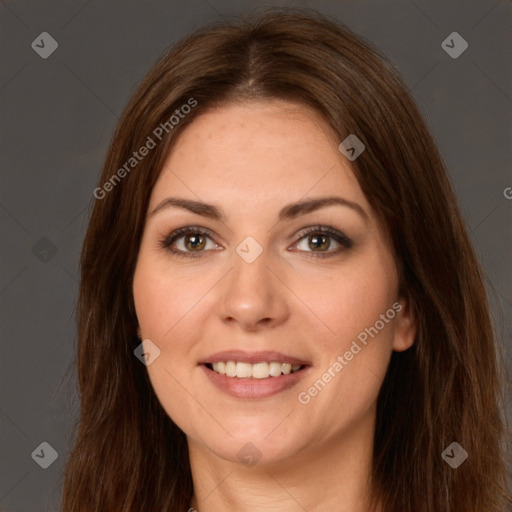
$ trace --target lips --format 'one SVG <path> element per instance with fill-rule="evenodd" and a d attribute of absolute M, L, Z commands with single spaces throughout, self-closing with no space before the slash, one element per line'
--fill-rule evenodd
<path fill-rule="evenodd" d="M 290 388 L 299 381 L 311 366 L 309 361 L 289 355 L 273 351 L 255 352 L 251 353 L 237 350 L 231 350 L 214 354 L 200 361 L 199 364 L 210 381 L 220 391 L 234 397 L 248 399 L 265 398 Z"/>

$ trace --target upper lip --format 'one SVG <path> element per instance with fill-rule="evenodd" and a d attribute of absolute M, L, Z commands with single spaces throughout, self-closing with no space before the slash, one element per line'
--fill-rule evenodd
<path fill-rule="evenodd" d="M 310 362 L 302 359 L 274 351 L 269 351 L 247 352 L 239 350 L 226 350 L 211 355 L 199 361 L 199 364 L 203 364 L 232 361 L 252 363 L 253 364 L 263 362 L 272 362 L 289 363 L 293 365 L 310 365 Z"/>

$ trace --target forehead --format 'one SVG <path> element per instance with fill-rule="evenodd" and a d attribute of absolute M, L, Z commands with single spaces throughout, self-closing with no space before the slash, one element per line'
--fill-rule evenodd
<path fill-rule="evenodd" d="M 309 108 L 293 103 L 274 100 L 263 102 L 252 102 L 245 104 L 230 104 L 209 110 L 198 117 L 181 133 L 168 156 L 152 194 L 150 208 L 172 193 L 225 204 L 230 202 L 237 206 L 255 207 L 259 204 L 269 207 L 269 200 L 280 204 L 304 197 L 338 193 L 351 200 L 369 207 L 349 163 L 338 149 L 339 142 L 321 116 Z"/>

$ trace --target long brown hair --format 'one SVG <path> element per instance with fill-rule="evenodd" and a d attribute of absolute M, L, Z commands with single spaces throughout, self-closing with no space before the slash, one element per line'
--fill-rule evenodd
<path fill-rule="evenodd" d="M 98 512 L 187 511 L 193 492 L 186 437 L 165 412 L 154 393 L 146 369 L 133 354 L 139 342 L 132 292 L 132 281 L 150 194 L 176 136 L 206 109 L 229 102 L 271 99 L 294 100 L 319 112 L 340 141 L 355 133 L 367 148 L 351 165 L 362 189 L 390 237 L 400 275 L 400 291 L 409 301 L 419 324 L 414 346 L 403 353 L 394 352 L 378 399 L 372 479 L 375 498 L 380 498 L 385 512 L 499 512 L 512 501 L 507 490 L 505 422 L 497 350 L 482 273 L 469 240 L 456 199 L 437 148 L 409 92 L 389 61 L 346 27 L 311 10 L 269 10 L 265 14 L 207 26 L 182 40 L 164 55 L 144 79 L 125 110 L 109 148 L 82 250 L 79 299 L 77 367 L 82 411 L 66 468 L 62 508 L 64 512 Z M 470 454 L 467 461 L 454 470 L 440 456 L 452 442 L 457 442 Z M 155 142 L 145 157 L 134 163 L 132 153 L 150 142 Z M 180 121 L 169 121 L 177 109 Z"/>

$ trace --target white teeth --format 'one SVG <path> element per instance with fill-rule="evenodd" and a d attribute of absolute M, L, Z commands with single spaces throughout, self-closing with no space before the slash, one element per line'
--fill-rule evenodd
<path fill-rule="evenodd" d="M 235 377 L 237 372 L 237 363 L 236 363 L 232 361 L 228 361 L 225 365 L 226 375 L 229 377 Z"/>
<path fill-rule="evenodd" d="M 269 364 L 265 362 L 261 362 L 263 363 L 259 363 L 252 365 L 252 377 L 255 378 L 261 379 L 262 378 L 268 378 L 269 376 Z"/>
<path fill-rule="evenodd" d="M 271 376 L 275 377 L 281 375 L 281 370 L 282 364 L 278 362 L 271 362 L 269 366 L 269 372 Z"/>
<path fill-rule="evenodd" d="M 221 374 L 226 374 L 226 363 L 222 362 L 216 362 L 218 363 L 213 363 L 212 366 L 214 371 Z"/>
<path fill-rule="evenodd" d="M 238 362 L 236 364 L 236 376 L 240 378 L 250 378 L 252 375 L 252 366 L 250 363 Z"/>
<path fill-rule="evenodd" d="M 212 368 L 215 372 L 229 377 L 246 378 L 263 379 L 271 377 L 277 377 L 282 374 L 286 375 L 298 371 L 301 367 L 301 365 L 293 365 L 289 363 L 271 362 L 262 362 L 254 364 L 243 362 L 228 361 L 226 362 L 217 362 L 212 364 Z"/>

